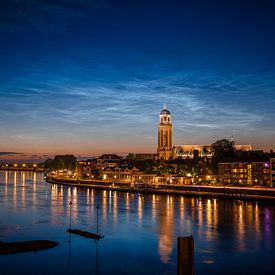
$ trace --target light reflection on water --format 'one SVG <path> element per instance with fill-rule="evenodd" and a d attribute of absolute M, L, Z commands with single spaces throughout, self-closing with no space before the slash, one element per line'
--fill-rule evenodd
<path fill-rule="evenodd" d="M 20 265 L 7 265 L 15 260 L 19 262 L 31 261 L 33 265 L 19 270 L 21 274 L 36 273 L 41 263 L 49 263 L 41 274 L 53 273 L 52 260 L 59 262 L 54 270 L 54 274 L 74 274 L 79 271 L 83 274 L 90 274 L 94 272 L 98 274 L 176 274 L 176 237 L 181 236 L 193 235 L 195 240 L 195 252 L 196 274 L 272 274 L 272 262 L 275 252 L 274 230 L 275 206 L 271 204 L 260 202 L 230 201 L 224 200 L 124 193 L 62 186 L 45 183 L 42 174 L 27 172 L 14 172 L 0 171 L 0 240 L 7 241 L 27 239 L 51 239 L 60 242 L 60 247 L 51 250 L 40 252 L 36 255 L 29 253 L 0 257 L 0 264 L 5 263 L 4 274 L 18 274 Z M 69 226 L 70 202 L 72 202 L 71 215 L 73 227 L 96 232 L 96 205 L 99 204 L 99 230 L 105 237 L 98 245 L 88 240 L 73 235 L 70 244 L 66 230 Z"/>

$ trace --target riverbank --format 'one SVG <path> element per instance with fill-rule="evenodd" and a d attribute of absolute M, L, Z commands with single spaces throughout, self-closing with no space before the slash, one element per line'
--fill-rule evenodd
<path fill-rule="evenodd" d="M 248 200 L 262 200 L 275 201 L 275 188 L 238 187 L 226 186 L 214 186 L 192 185 L 151 185 L 140 187 L 131 187 L 129 183 L 115 182 L 109 182 L 98 180 L 80 180 L 65 178 L 55 177 L 51 176 L 46 178 L 46 181 L 50 183 L 55 184 L 77 187 L 82 188 L 91 188 L 95 189 L 116 191 L 123 192 L 127 192 L 145 194 L 152 194 L 185 196 L 198 197 L 220 198 L 225 199 Z"/>

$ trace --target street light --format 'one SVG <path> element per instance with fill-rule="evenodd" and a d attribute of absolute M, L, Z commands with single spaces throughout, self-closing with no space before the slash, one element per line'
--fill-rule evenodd
<path fill-rule="evenodd" d="M 98 203 L 96 208 L 97 210 L 97 236 L 98 234 L 98 214 L 99 206 Z"/>
<path fill-rule="evenodd" d="M 70 231 L 71 229 L 71 209 L 72 203 L 71 200 L 69 204 L 70 206 Z"/>

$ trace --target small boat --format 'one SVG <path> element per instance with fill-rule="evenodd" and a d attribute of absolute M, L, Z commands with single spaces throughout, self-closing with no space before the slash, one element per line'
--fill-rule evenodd
<path fill-rule="evenodd" d="M 0 254 L 10 254 L 26 252 L 33 251 L 43 250 L 52 248 L 60 244 L 58 243 L 53 241 L 45 240 L 35 240 L 31 241 L 13 242 L 4 243 L 6 242 L 0 242 Z"/>
<path fill-rule="evenodd" d="M 92 233 L 87 231 L 83 231 L 78 229 L 68 229 L 67 232 L 73 234 L 79 235 L 84 237 L 98 240 L 103 238 L 105 237 L 98 234 Z"/>

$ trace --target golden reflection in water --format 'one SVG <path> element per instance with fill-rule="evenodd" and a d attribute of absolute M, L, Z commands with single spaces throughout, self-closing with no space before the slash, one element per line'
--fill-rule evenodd
<path fill-rule="evenodd" d="M 245 207 L 246 222 L 251 223 L 253 223 L 254 218 L 253 217 L 253 205 L 251 204 L 245 204 L 246 209 Z"/>
<path fill-rule="evenodd" d="M 117 204 L 118 201 L 116 200 L 118 200 L 117 195 L 117 191 L 114 191 L 113 194 L 113 216 L 114 224 L 118 223 L 117 222 L 118 207 Z"/>
<path fill-rule="evenodd" d="M 130 207 L 130 201 L 129 196 L 130 198 L 128 191 L 126 194 L 126 205 L 125 203 L 126 209 L 126 221 L 130 220 L 129 219 Z"/>
<path fill-rule="evenodd" d="M 56 184 L 52 184 L 51 187 L 51 209 L 53 210 L 55 205 L 56 205 L 57 190 L 57 186 Z"/>
<path fill-rule="evenodd" d="M 67 193 L 67 203 L 71 203 L 70 202 L 72 199 L 71 188 L 68 188 Z"/>
<path fill-rule="evenodd" d="M 75 187 L 69 187 L 67 190 L 67 197 L 65 201 L 66 201 L 66 214 L 69 219 L 70 213 L 70 207 L 71 209 L 72 223 L 77 219 L 78 213 L 78 205 L 77 188 Z M 70 202 L 72 203 L 70 206 Z M 56 198 L 58 200 L 57 196 Z M 55 194 L 57 195 L 57 193 Z"/>
<path fill-rule="evenodd" d="M 244 240 L 245 234 L 245 226 L 243 206 L 243 202 L 239 202 L 241 203 L 237 206 L 237 236 L 236 236 L 238 243 L 238 247 L 239 251 L 241 251 L 245 250 L 245 244 Z"/>
<path fill-rule="evenodd" d="M 37 185 L 36 187 L 37 181 L 37 175 L 35 171 L 33 174 L 33 194 L 32 203 L 35 204 L 36 204 L 36 189 Z"/>
<path fill-rule="evenodd" d="M 21 188 L 22 194 L 22 206 L 25 207 L 26 200 L 25 196 L 26 194 L 26 190 L 25 186 L 26 184 L 26 172 L 22 172 L 22 190 Z"/>
<path fill-rule="evenodd" d="M 213 238 L 217 238 L 217 229 L 216 231 L 218 224 L 218 216 L 217 211 L 216 200 L 214 199 L 209 199 L 207 200 L 206 211 L 206 229 L 205 234 L 206 240 L 213 240 Z"/>
<path fill-rule="evenodd" d="M 212 210 L 211 201 L 209 198 L 207 201 L 206 214 L 207 212 L 206 217 L 207 226 L 211 226 L 213 221 L 212 218 Z"/>
<path fill-rule="evenodd" d="M 257 239 L 260 240 L 260 236 L 261 232 L 260 233 L 260 228 L 259 215 L 258 204 L 256 201 L 255 206 L 254 216 L 255 224 L 255 228 Z"/>
<path fill-rule="evenodd" d="M 68 189 L 67 187 L 67 194 L 65 202 L 66 200 L 66 215 L 68 218 L 69 220 L 70 214 L 70 207 L 72 212 L 72 205 L 70 205 L 70 201 L 72 204 L 72 191 L 70 186 Z"/>
<path fill-rule="evenodd" d="M 180 200 L 180 222 L 182 226 L 184 223 L 184 197 L 181 197 Z"/>
<path fill-rule="evenodd" d="M 112 208 L 112 192 L 113 191 L 109 190 L 109 208 Z"/>
<path fill-rule="evenodd" d="M 152 222 L 155 222 L 156 218 L 156 195 L 152 195 Z"/>
<path fill-rule="evenodd" d="M 65 188 L 61 185 L 62 186 L 57 186 L 56 193 L 56 199 L 57 211 L 56 211 L 60 216 L 60 211 L 62 214 L 64 210 L 64 206 L 63 199 L 64 201 L 63 192 L 63 188 Z"/>
<path fill-rule="evenodd" d="M 192 197 L 191 199 L 192 213 L 192 220 L 195 220 L 196 210 L 196 202 L 195 198 Z"/>
<path fill-rule="evenodd" d="M 217 199 L 213 199 L 213 202 L 214 210 L 217 210 Z"/>
<path fill-rule="evenodd" d="M 107 192 L 105 189 L 102 193 L 102 219 L 103 225 L 105 225 L 107 221 L 107 206 L 108 208 L 107 201 Z"/>
<path fill-rule="evenodd" d="M 203 225 L 203 210 L 202 201 L 200 198 L 198 201 L 198 225 L 199 229 L 201 229 Z M 200 236 L 202 232 L 203 234 L 202 230 L 197 231 L 199 232 L 199 234 Z"/>
<path fill-rule="evenodd" d="M 109 210 L 114 211 L 113 208 L 112 202 L 113 200 L 112 196 L 112 192 L 113 191 L 109 190 L 108 203 L 108 209 L 111 209 Z"/>
<path fill-rule="evenodd" d="M 90 194 L 91 200 L 90 200 L 93 207 L 94 203 L 94 192 L 93 188 L 90 192 Z"/>
<path fill-rule="evenodd" d="M 90 204 L 90 191 L 87 187 L 86 194 L 86 203 L 87 205 Z"/>
<path fill-rule="evenodd" d="M 78 204 L 77 187 L 74 187 L 72 193 L 72 217 L 75 221 L 77 219 L 78 215 Z"/>
<path fill-rule="evenodd" d="M 21 174 L 22 172 L 22 184 L 24 188 L 26 181 L 26 172 L 22 171 Z"/>
<path fill-rule="evenodd" d="M 173 197 L 169 196 L 167 196 L 166 203 L 167 204 L 163 206 L 167 209 L 161 209 L 159 219 L 159 245 L 158 249 L 161 260 L 164 264 L 169 263 L 173 249 L 173 244 L 174 216 L 174 212 Z"/>
<path fill-rule="evenodd" d="M 8 196 L 7 197 L 8 193 L 8 171 L 5 171 L 5 202 L 7 202 Z"/>
<path fill-rule="evenodd" d="M 14 208 L 16 208 L 17 202 L 17 171 L 15 171 L 14 174 L 14 179 L 13 194 L 13 204 Z"/>
<path fill-rule="evenodd" d="M 88 187 L 86 190 L 86 205 L 87 221 L 92 220 L 93 214 L 94 214 L 93 211 L 94 207 L 93 202 L 94 198 L 92 190 L 91 191 Z"/>
<path fill-rule="evenodd" d="M 141 195 L 139 195 L 138 198 L 138 220 L 139 226 L 141 226 L 143 213 L 143 199 Z"/>
<path fill-rule="evenodd" d="M 51 208 L 50 206 L 51 214 L 51 218 L 54 218 L 56 214 L 55 212 L 56 206 L 55 208 L 56 202 L 55 197 L 56 197 L 55 193 L 57 185 L 56 187 L 56 184 L 51 184 Z"/>
<path fill-rule="evenodd" d="M 16 186 L 17 180 L 17 171 L 15 171 L 14 174 L 14 183 Z"/>
<path fill-rule="evenodd" d="M 5 184 L 8 184 L 8 171 L 5 171 Z"/>
<path fill-rule="evenodd" d="M 63 214 L 64 212 L 64 188 L 62 185 L 60 188 L 60 191 L 58 195 L 59 203 L 59 207 L 62 211 Z"/>
<path fill-rule="evenodd" d="M 60 190 L 60 195 L 63 200 L 63 194 L 64 190 L 63 189 L 63 185 L 61 185 Z"/>
<path fill-rule="evenodd" d="M 60 215 L 63 215 L 65 212 L 64 208 L 66 207 L 66 215 L 69 216 L 69 203 L 67 203 L 66 198 L 64 195 L 64 187 L 56 184 L 52 184 L 51 187 L 51 214 L 52 212 L 51 218 L 53 218 L 53 222 L 58 224 Z M 64 204 L 65 201 L 65 206 Z"/>
<path fill-rule="evenodd" d="M 214 229 L 216 230 L 218 226 L 218 215 L 217 200 L 215 199 L 213 199 L 213 217 Z M 216 232 L 218 233 L 217 230 Z"/>

